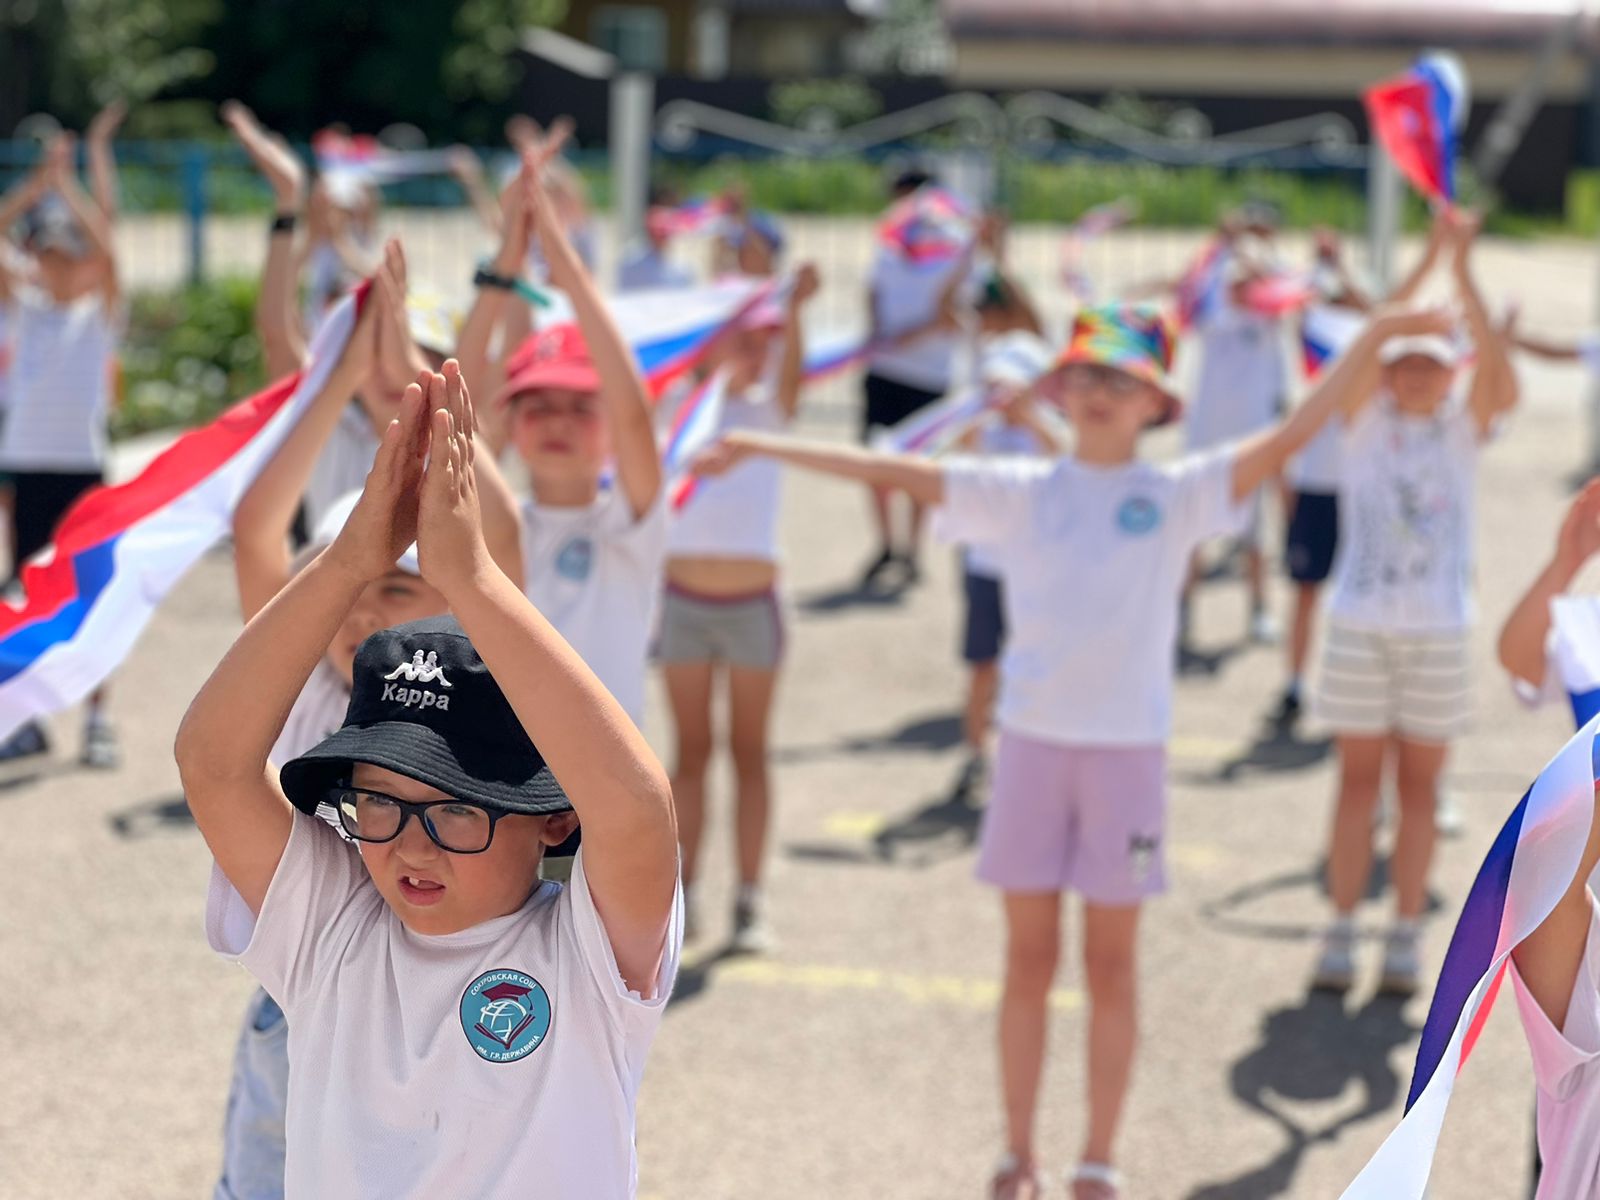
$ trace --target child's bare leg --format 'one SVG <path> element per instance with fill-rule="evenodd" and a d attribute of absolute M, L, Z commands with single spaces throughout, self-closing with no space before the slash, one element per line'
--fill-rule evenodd
<path fill-rule="evenodd" d="M 736 775 L 738 866 L 740 883 L 752 888 L 761 882 L 770 812 L 770 779 L 768 765 L 768 725 L 778 672 L 751 668 L 731 668 L 729 672 L 730 728 L 730 749 Z"/>
<path fill-rule="evenodd" d="M 998 663 L 992 660 L 970 664 L 969 682 L 963 724 L 965 741 L 968 751 L 974 756 L 983 755 L 986 746 L 999 680 Z"/>
<path fill-rule="evenodd" d="M 1115 1134 L 1128 1088 L 1137 1038 L 1136 941 L 1139 906 L 1108 906 L 1085 904 L 1084 974 L 1089 995 L 1088 1056 L 1089 1122 L 1083 1156 L 1085 1162 L 1111 1164 Z"/>
<path fill-rule="evenodd" d="M 1304 676 L 1314 630 L 1321 585 L 1314 583 L 1301 583 L 1296 586 L 1294 607 L 1288 644 L 1288 663 L 1291 681 L 1298 683 Z"/>
<path fill-rule="evenodd" d="M 1341 917 L 1354 913 L 1364 891 L 1371 867 L 1373 814 L 1377 803 L 1388 739 L 1384 736 L 1340 735 L 1337 740 L 1340 764 L 1340 783 L 1330 840 L 1327 868 L 1328 888 L 1335 910 Z"/>
<path fill-rule="evenodd" d="M 1004 987 L 999 1020 L 999 1040 L 1008 1150 L 1023 1167 L 1035 1163 L 1034 1132 L 1037 1103 L 1047 1041 L 1048 995 L 1059 962 L 1061 893 L 1044 893 L 1005 893 L 1004 908 L 1007 926 L 1007 954 Z"/>
<path fill-rule="evenodd" d="M 1421 742 L 1403 738 L 1398 741 L 1397 789 L 1399 800 L 1399 822 L 1391 866 L 1395 889 L 1397 914 L 1402 920 L 1414 920 L 1421 915 L 1426 897 L 1429 869 L 1436 840 L 1435 804 L 1439 781 L 1448 750 L 1446 743 Z"/>
<path fill-rule="evenodd" d="M 684 883 L 687 888 L 695 879 L 698 856 L 703 835 L 705 780 L 712 749 L 712 663 L 665 664 L 663 672 L 676 730 L 676 758 L 671 782 L 676 812 Z"/>

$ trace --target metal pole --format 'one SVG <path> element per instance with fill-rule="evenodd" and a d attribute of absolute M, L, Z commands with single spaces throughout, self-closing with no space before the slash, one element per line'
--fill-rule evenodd
<path fill-rule="evenodd" d="M 208 152 L 202 146 L 194 145 L 185 150 L 182 161 L 182 184 L 188 236 L 188 279 L 190 284 L 197 285 L 204 281 L 204 227 L 206 212 L 206 178 L 208 163 Z"/>
<path fill-rule="evenodd" d="M 612 196 L 617 244 L 620 250 L 642 233 L 648 194 L 654 112 L 654 80 L 651 75 L 639 72 L 622 72 L 612 78 L 610 90 L 610 147 Z"/>
<path fill-rule="evenodd" d="M 1368 182 L 1368 268 L 1376 295 L 1384 296 L 1392 285 L 1394 258 L 1403 196 L 1401 178 L 1391 158 L 1379 143 L 1374 141 L 1369 149 Z"/>

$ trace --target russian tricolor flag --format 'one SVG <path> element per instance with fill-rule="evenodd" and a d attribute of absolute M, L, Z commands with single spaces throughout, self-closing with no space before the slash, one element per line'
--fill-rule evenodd
<path fill-rule="evenodd" d="M 1308 382 L 1316 379 L 1331 361 L 1336 358 L 1351 344 L 1364 326 L 1366 319 L 1363 315 L 1353 310 L 1322 305 L 1312 305 L 1303 312 L 1301 324 L 1302 364 L 1305 378 Z"/>
<path fill-rule="evenodd" d="M 974 239 L 976 224 L 967 207 L 951 193 L 939 187 L 925 186 L 893 204 L 878 227 L 879 243 L 911 264 L 931 266 L 948 263 L 966 251 Z"/>
<path fill-rule="evenodd" d="M 1466 76 L 1454 55 L 1435 53 L 1423 56 L 1402 75 L 1369 88 L 1363 98 L 1374 134 L 1403 174 L 1425 197 L 1449 206 L 1455 199 L 1454 172 L 1458 136 L 1464 126 L 1469 104 Z"/>
<path fill-rule="evenodd" d="M 1227 268 L 1230 252 L 1226 244 L 1220 239 L 1214 238 L 1206 245 L 1180 278 L 1176 290 L 1176 318 L 1180 329 L 1187 330 L 1209 317 L 1222 302 Z"/>
<path fill-rule="evenodd" d="M 776 281 L 733 278 L 700 288 L 646 290 L 608 298 L 608 305 L 621 334 L 631 347 L 651 395 L 658 400 L 665 390 L 699 364 L 716 340 L 772 295 L 779 285 Z M 572 320 L 569 310 L 561 310 L 550 321 Z"/>
<path fill-rule="evenodd" d="M 332 307 L 316 334 L 304 370 L 239 403 L 206 426 L 185 433 L 130 482 L 89 491 L 64 515 L 50 546 L 24 566 L 20 577 L 25 596 L 19 606 L 0 606 L 0 739 L 28 721 L 76 703 L 110 676 L 127 655 L 159 603 L 206 550 L 229 532 L 235 505 L 325 383 L 352 332 L 365 285 Z"/>
<path fill-rule="evenodd" d="M 1600 717 L 1591 718 L 1544 769 L 1513 810 L 1487 854 L 1463 906 L 1432 1001 L 1422 1035 L 1404 1117 L 1343 1196 L 1343 1200 L 1422 1200 L 1450 1094 L 1493 1006 L 1513 948 L 1538 928 L 1570 887 L 1578 871 L 1593 816 L 1598 771 L 1594 763 Z"/>
<path fill-rule="evenodd" d="M 683 400 L 676 413 L 662 449 L 663 468 L 670 481 L 670 504 L 674 511 L 680 510 L 692 496 L 698 485 L 698 478 L 688 471 L 696 455 L 716 441 L 721 432 L 727 385 L 726 372 L 718 371 L 703 381 Z"/>

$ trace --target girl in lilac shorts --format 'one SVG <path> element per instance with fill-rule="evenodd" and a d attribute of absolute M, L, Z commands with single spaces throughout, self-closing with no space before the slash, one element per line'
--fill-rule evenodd
<path fill-rule="evenodd" d="M 1173 420 L 1181 408 L 1168 383 L 1173 331 L 1158 309 L 1110 304 L 1079 312 L 1068 346 L 1036 387 L 1037 396 L 1059 407 L 1077 432 L 1072 454 L 1062 458 L 931 459 L 881 454 L 753 432 L 732 433 L 705 457 L 700 469 L 716 474 L 755 454 L 908 494 L 936 510 L 944 540 L 997 546 L 1006 566 L 1004 607 L 1008 638 L 1001 663 L 998 764 L 980 849 L 979 876 L 1003 889 L 1008 939 L 1000 1038 L 1008 1146 L 991 1182 L 995 1200 L 1033 1200 L 1045 1194 L 1034 1146 L 1034 1127 L 1047 1024 L 1047 999 L 1060 953 L 1062 892 L 1084 895 L 1085 976 L 1089 998 L 1089 1128 L 1071 1183 L 1074 1200 L 1116 1200 L 1120 1186 L 1111 1155 L 1135 1047 L 1136 931 L 1141 900 L 1164 889 L 1164 747 L 1169 735 L 1178 607 L 1190 557 L 1201 542 L 1233 533 L 1248 513 L 1246 503 L 1342 406 L 1352 403 L 1384 337 L 1445 327 L 1442 313 L 1396 313 L 1375 319 L 1291 416 L 1237 444 L 1157 465 L 1138 460 L 1138 440 L 1144 428 Z"/>

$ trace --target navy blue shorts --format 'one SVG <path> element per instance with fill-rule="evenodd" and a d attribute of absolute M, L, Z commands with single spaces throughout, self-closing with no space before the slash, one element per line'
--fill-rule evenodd
<path fill-rule="evenodd" d="M 1285 557 L 1290 578 L 1299 583 L 1311 584 L 1324 582 L 1330 576 L 1338 542 L 1338 499 L 1336 494 L 1297 492 L 1292 516 L 1287 530 Z"/>
<path fill-rule="evenodd" d="M 1005 633 L 1000 580 L 968 572 L 963 574 L 966 602 L 966 617 L 962 659 L 976 665 L 998 660 Z"/>

